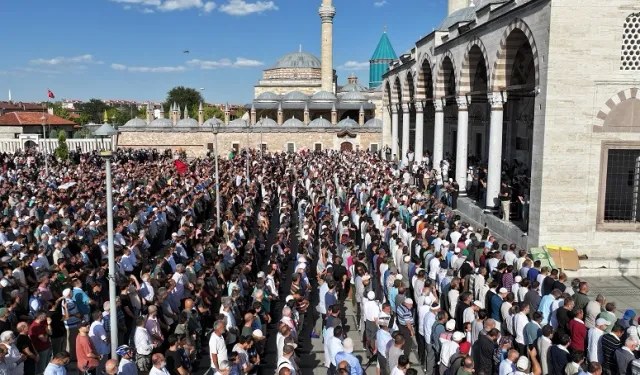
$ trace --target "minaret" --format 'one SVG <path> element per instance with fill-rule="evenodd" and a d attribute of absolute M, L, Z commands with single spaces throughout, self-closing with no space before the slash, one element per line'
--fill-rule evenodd
<path fill-rule="evenodd" d="M 336 103 L 333 103 L 331 113 L 331 121 L 332 125 L 337 125 L 337 110 L 335 104 Z"/>
<path fill-rule="evenodd" d="M 305 103 L 303 119 L 304 124 L 307 125 L 310 123 L 310 115 L 308 105 L 306 101 Z"/>
<path fill-rule="evenodd" d="M 359 118 L 358 122 L 360 126 L 363 126 L 365 122 L 365 112 L 362 104 L 359 111 Z"/>
<path fill-rule="evenodd" d="M 256 116 L 256 111 L 254 103 L 253 102 L 250 111 L 250 121 L 251 125 L 255 125 L 257 121 Z"/>
<path fill-rule="evenodd" d="M 283 104 L 279 103 L 277 113 L 277 123 L 278 125 L 282 125 L 284 121 L 283 120 L 283 112 L 282 105 Z"/>
<path fill-rule="evenodd" d="M 189 114 L 187 105 L 185 105 L 184 108 L 183 117 L 184 119 L 188 119 L 189 118 Z"/>
<path fill-rule="evenodd" d="M 321 89 L 330 92 L 334 92 L 333 81 L 333 61 L 332 40 L 333 22 L 336 12 L 335 8 L 332 4 L 332 0 L 323 0 L 322 5 L 319 9 L 319 14 L 322 20 L 321 39 Z"/>
<path fill-rule="evenodd" d="M 163 104 L 161 104 L 160 111 L 159 116 L 160 114 L 159 118 L 163 118 L 165 117 L 165 113 L 164 109 Z"/>
<path fill-rule="evenodd" d="M 178 114 L 179 109 L 177 103 L 174 102 L 172 112 L 172 120 L 174 127 L 177 123 L 179 118 L 179 112 Z"/>
<path fill-rule="evenodd" d="M 224 111 L 225 121 L 225 125 L 228 125 L 230 121 L 230 110 L 228 102 L 225 107 L 225 113 Z"/>
<path fill-rule="evenodd" d="M 148 126 L 151 123 L 153 118 L 152 109 L 150 102 L 148 102 L 147 107 L 146 120 Z"/>
<path fill-rule="evenodd" d="M 204 115 L 203 106 L 202 102 L 200 102 L 198 112 L 198 123 L 201 127 L 203 125 L 204 121 Z"/>

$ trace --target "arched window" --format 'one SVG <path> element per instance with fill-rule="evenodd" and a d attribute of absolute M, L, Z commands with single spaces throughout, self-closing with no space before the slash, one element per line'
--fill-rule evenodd
<path fill-rule="evenodd" d="M 625 21 L 624 26 L 622 44 L 620 70 L 627 70 L 636 71 L 640 70 L 640 13 L 636 13 L 628 16 Z"/>

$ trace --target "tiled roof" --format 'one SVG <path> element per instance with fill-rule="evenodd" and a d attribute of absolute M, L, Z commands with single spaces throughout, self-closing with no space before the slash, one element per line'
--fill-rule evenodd
<path fill-rule="evenodd" d="M 28 103 L 16 102 L 0 101 L 0 109 L 6 111 L 10 111 L 39 110 L 43 110 L 44 106 L 38 103 Z"/>
<path fill-rule="evenodd" d="M 40 112 L 10 112 L 0 116 L 0 126 L 21 126 L 42 125 L 43 121 L 41 119 L 44 113 Z M 46 114 L 46 125 L 61 126 L 75 125 L 74 121 L 67 120 L 58 116 Z"/>

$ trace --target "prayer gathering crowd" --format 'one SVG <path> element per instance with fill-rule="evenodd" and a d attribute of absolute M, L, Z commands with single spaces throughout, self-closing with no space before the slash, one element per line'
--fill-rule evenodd
<path fill-rule="evenodd" d="M 0 202 L 0 375 L 66 374 L 71 361 L 80 374 L 164 375 L 215 374 L 312 374 L 317 363 L 325 366 L 329 375 L 362 375 L 372 365 L 380 375 L 417 375 L 419 370 L 429 375 L 520 375 L 631 374 L 638 352 L 640 337 L 632 310 L 617 318 L 615 305 L 599 294 L 594 300 L 587 296 L 589 285 L 531 260 L 526 250 L 500 242 L 488 231 L 463 222 L 427 185 L 409 183 L 392 164 L 367 151 L 278 153 L 244 150 L 219 163 L 220 218 L 216 218 L 215 173 L 213 158 L 176 161 L 172 153 L 152 150 L 118 150 L 113 157 L 113 208 L 117 295 L 115 312 L 110 309 L 104 160 L 94 153 L 73 152 L 69 161 L 50 159 L 47 174 L 42 155 L 32 152 L 1 154 Z M 321 338 L 325 357 L 308 366 L 313 339 Z M 117 358 L 111 358 L 110 315 L 117 314 Z M 176 168 L 178 161 L 189 169 Z M 351 337 L 362 337 L 357 345 Z"/>

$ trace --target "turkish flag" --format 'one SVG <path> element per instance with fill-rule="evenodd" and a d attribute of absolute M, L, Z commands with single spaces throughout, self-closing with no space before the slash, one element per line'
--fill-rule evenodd
<path fill-rule="evenodd" d="M 47 93 L 48 97 L 53 99 L 54 97 L 55 99 L 55 96 L 53 92 L 51 90 L 47 89 Z"/>
<path fill-rule="evenodd" d="M 189 167 L 185 163 L 181 161 L 176 159 L 175 161 L 174 159 L 174 164 L 179 174 L 184 174 L 188 172 L 189 171 Z"/>

